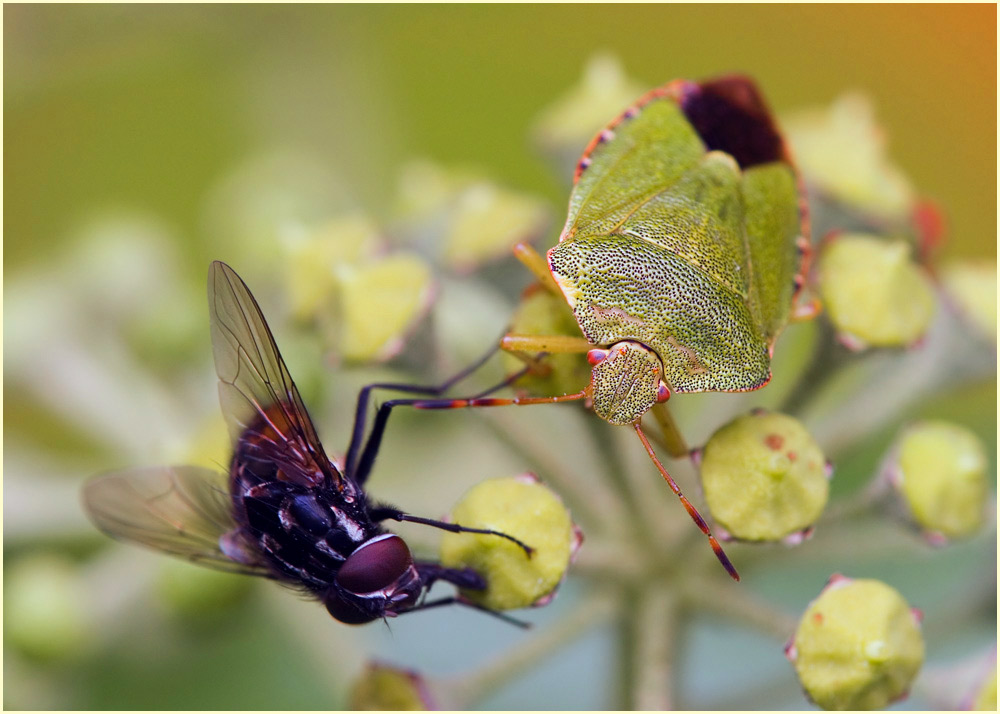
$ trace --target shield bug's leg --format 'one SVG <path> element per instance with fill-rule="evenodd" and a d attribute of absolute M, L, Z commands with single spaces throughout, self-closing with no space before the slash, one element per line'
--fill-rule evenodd
<path fill-rule="evenodd" d="M 411 522 L 425 525 L 456 533 L 474 533 L 499 536 L 511 541 L 523 549 L 530 559 L 533 549 L 514 537 L 501 532 L 487 529 L 468 528 L 457 524 L 419 517 L 408 514 L 387 506 L 375 506 L 368 509 L 369 515 L 376 522 L 392 519 L 401 522 Z"/>
<path fill-rule="evenodd" d="M 514 255 L 537 279 L 544 288 L 557 295 L 561 293 L 550 271 L 547 261 L 530 245 L 526 243 L 517 243 L 513 249 Z"/>
<path fill-rule="evenodd" d="M 444 409 L 557 403 L 584 399 L 589 396 L 589 387 L 577 393 L 550 397 L 519 397 L 505 399 L 479 396 L 457 399 L 433 399 L 429 400 L 411 399 L 396 399 L 387 401 L 381 404 L 377 412 L 371 432 L 353 473 L 349 472 L 349 476 L 359 483 L 363 483 L 370 472 L 377 454 L 389 416 L 394 408 L 400 406 L 411 406 L 418 409 Z M 507 379 L 497 387 L 506 385 Z"/>
<path fill-rule="evenodd" d="M 540 335 L 529 335 L 507 334 L 500 341 L 500 348 L 507 352 L 518 353 L 585 353 L 593 349 L 594 345 L 581 336 L 555 335 L 544 336 Z"/>
<path fill-rule="evenodd" d="M 736 570 L 724 552 L 721 546 L 698 511 L 682 493 L 677 485 L 657 457 L 642 429 L 639 421 L 636 421 L 633 426 L 650 458 L 670 487 L 680 499 L 691 518 L 707 537 L 715 555 L 733 579 L 739 582 L 740 578 Z"/>
<path fill-rule="evenodd" d="M 542 365 L 542 360 L 551 353 L 582 353 L 587 352 L 594 347 L 584 338 L 579 336 L 559 335 L 536 335 L 506 334 L 500 341 L 500 348 L 524 362 L 529 366 L 531 372 L 539 376 L 548 376 L 550 368 L 546 365 Z"/>
<path fill-rule="evenodd" d="M 454 605 L 459 605 L 473 609 L 490 615 L 508 623 L 523 629 L 528 629 L 532 626 L 530 623 L 514 618 L 504 613 L 487 608 L 458 597 L 446 597 L 434 601 L 426 602 L 406 610 L 401 614 L 430 609 L 443 606 Z"/>

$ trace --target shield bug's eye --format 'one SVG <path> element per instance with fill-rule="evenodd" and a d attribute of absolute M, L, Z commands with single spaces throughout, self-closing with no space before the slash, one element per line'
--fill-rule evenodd
<path fill-rule="evenodd" d="M 593 349 L 587 352 L 587 360 L 593 367 L 605 360 L 609 355 L 609 351 L 602 349 Z"/>
<path fill-rule="evenodd" d="M 367 541 L 351 554 L 341 567 L 337 575 L 337 583 L 343 588 L 351 593 L 362 594 L 369 593 L 384 589 L 399 579 L 412 564 L 412 557 L 406 544 L 399 536 L 386 534 Z"/>

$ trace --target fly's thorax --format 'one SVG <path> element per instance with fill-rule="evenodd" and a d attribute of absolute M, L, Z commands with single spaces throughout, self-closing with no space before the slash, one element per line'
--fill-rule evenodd
<path fill-rule="evenodd" d="M 297 585 L 317 594 L 326 591 L 342 566 L 359 547 L 382 533 L 381 529 L 370 520 L 363 500 L 345 501 L 336 487 L 307 487 L 279 479 L 255 482 L 244 474 L 243 478 L 235 477 L 232 482 L 233 515 L 239 527 L 237 538 L 230 538 L 230 550 L 241 543 L 258 554 L 278 579 Z"/>
<path fill-rule="evenodd" d="M 612 424 L 619 425 L 631 424 L 637 420 L 656 403 L 667 398 L 670 394 L 662 380 L 662 365 L 657 354 L 644 345 L 634 341 L 621 341 L 606 350 L 593 350 L 588 357 L 593 365 L 591 386 L 593 410 L 602 418 Z"/>
<path fill-rule="evenodd" d="M 755 322 L 743 295 L 705 270 L 660 245 L 630 234 L 578 236 L 555 245 L 549 252 L 549 268 L 565 296 L 585 337 L 593 344 L 606 345 L 628 340 L 643 344 L 659 357 L 665 380 L 675 392 L 720 391 L 740 391 L 756 389 L 766 383 L 770 375 L 769 346 Z"/>

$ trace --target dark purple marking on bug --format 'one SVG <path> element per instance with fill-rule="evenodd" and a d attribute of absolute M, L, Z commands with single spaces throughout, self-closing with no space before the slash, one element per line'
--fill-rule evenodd
<path fill-rule="evenodd" d="M 682 110 L 709 150 L 719 150 L 730 154 L 742 168 L 779 161 L 788 161 L 787 151 L 767 108 L 752 82 L 743 77 L 731 76 L 700 84 L 687 84 L 681 100 Z"/>

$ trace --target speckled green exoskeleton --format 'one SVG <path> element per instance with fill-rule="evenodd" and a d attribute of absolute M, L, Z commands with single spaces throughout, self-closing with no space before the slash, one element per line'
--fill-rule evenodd
<path fill-rule="evenodd" d="M 648 93 L 594 137 L 577 165 L 565 228 L 545 260 L 525 244 L 514 251 L 548 289 L 566 300 L 583 335 L 507 334 L 500 347 L 521 354 L 586 352 L 593 369 L 589 385 L 579 393 L 550 398 L 453 400 L 451 406 L 488 406 L 588 399 L 597 415 L 614 425 L 632 425 L 659 470 L 710 540 L 720 560 L 734 577 L 738 577 L 705 523 L 662 466 L 641 429 L 641 417 L 652 408 L 662 424 L 670 424 L 662 404 L 674 392 L 757 390 L 769 381 L 771 352 L 776 338 L 788 320 L 803 283 L 808 246 L 804 207 L 788 150 L 753 82 L 744 77 L 731 76 L 699 83 L 677 80 Z"/>
<path fill-rule="evenodd" d="M 593 370 L 587 394 L 597 414 L 612 424 L 633 424 L 641 438 L 640 417 L 672 393 L 757 390 L 769 381 L 771 351 L 802 287 L 808 240 L 798 180 L 785 143 L 752 81 L 735 75 L 701 83 L 678 80 L 648 93 L 594 137 L 577 166 L 567 219 L 558 243 L 548 251 L 546 266 L 524 246 L 518 255 L 546 282 L 553 283 L 568 303 L 584 337 L 507 335 L 503 348 L 523 352 L 587 351 Z"/>
<path fill-rule="evenodd" d="M 752 82 L 744 77 L 728 77 L 700 84 L 679 80 L 649 93 L 596 136 L 578 164 L 567 220 L 557 245 L 548 251 L 547 269 L 572 310 L 587 343 L 548 345 L 545 337 L 508 335 L 503 346 L 518 351 L 555 351 L 610 346 L 603 360 L 594 355 L 593 396 L 595 412 L 612 424 L 632 424 L 668 392 L 747 391 L 763 387 L 770 378 L 770 357 L 775 339 L 787 321 L 802 281 L 800 268 L 806 244 L 796 174 L 783 141 Z"/>

